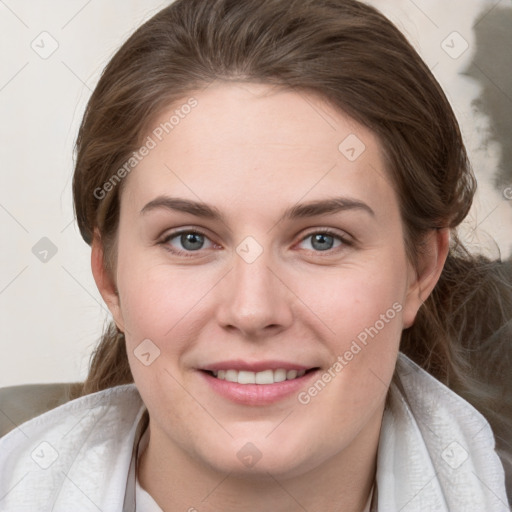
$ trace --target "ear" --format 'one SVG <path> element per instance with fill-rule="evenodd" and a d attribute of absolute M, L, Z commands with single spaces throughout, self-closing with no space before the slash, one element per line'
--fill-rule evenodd
<path fill-rule="evenodd" d="M 92 272 L 98 289 L 104 301 L 109 309 L 118 328 L 121 332 L 125 332 L 123 319 L 120 306 L 120 301 L 119 296 L 114 278 L 110 274 L 105 267 L 104 262 L 104 250 L 99 231 L 95 228 L 93 239 L 91 246 L 91 262 Z"/>
<path fill-rule="evenodd" d="M 413 325 L 418 311 L 433 290 L 439 279 L 449 252 L 450 234 L 449 228 L 443 228 L 432 231 L 425 237 L 421 252 L 418 256 L 418 267 L 416 270 L 411 263 L 408 267 L 408 288 L 403 313 L 403 328 L 405 329 Z"/>

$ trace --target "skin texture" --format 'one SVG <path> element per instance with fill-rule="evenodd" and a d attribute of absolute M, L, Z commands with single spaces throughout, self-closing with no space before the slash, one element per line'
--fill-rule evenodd
<path fill-rule="evenodd" d="M 448 251 L 448 230 L 433 231 L 417 273 L 406 258 L 398 201 L 385 170 L 379 142 L 371 132 L 315 96 L 254 84 L 216 82 L 193 94 L 199 104 L 130 172 L 122 194 L 116 275 L 110 277 L 103 268 L 101 241 L 96 236 L 92 251 L 92 266 L 96 283 L 125 337 L 133 377 L 150 414 L 150 442 L 140 461 L 139 481 L 164 510 L 241 511 L 339 510 L 358 511 L 364 507 L 373 482 L 379 433 L 387 390 L 393 374 L 402 330 L 412 324 L 418 309 L 436 284 Z M 374 325 L 395 304 L 399 310 L 308 404 L 299 403 L 297 393 L 264 407 L 236 404 L 211 390 L 198 368 L 224 360 L 282 360 L 328 370 L 364 329 Z M 279 221 L 285 209 L 300 203 L 341 196 L 367 203 L 375 215 L 359 208 L 307 218 Z M 224 214 L 224 222 L 159 208 L 140 213 L 147 203 L 163 194 L 203 202 L 216 207 Z M 147 367 L 133 354 L 138 345 L 147 338 L 159 349 L 161 354 Z M 364 143 L 365 150 L 352 162 L 338 147 L 351 133 Z M 179 235 L 162 244 L 163 239 L 178 228 L 198 229 L 206 236 L 184 246 Z M 236 250 L 248 235 L 263 252 L 249 264 Z M 237 454 L 249 442 L 262 457 L 252 468 L 243 464 Z M 335 237 L 316 244 L 314 236 L 327 228 L 335 231 Z M 155 126 L 168 119 L 177 106 L 173 105 L 156 120 Z M 188 253 L 174 255 L 165 247 Z"/>

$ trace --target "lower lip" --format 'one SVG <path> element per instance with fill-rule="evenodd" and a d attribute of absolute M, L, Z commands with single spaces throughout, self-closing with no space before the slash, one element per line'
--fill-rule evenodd
<path fill-rule="evenodd" d="M 240 384 L 216 378 L 204 371 L 198 371 L 213 390 L 222 396 L 236 403 L 247 405 L 265 405 L 273 403 L 286 398 L 295 393 L 296 394 L 316 375 L 319 370 L 315 370 L 307 373 L 302 377 L 271 384 Z"/>

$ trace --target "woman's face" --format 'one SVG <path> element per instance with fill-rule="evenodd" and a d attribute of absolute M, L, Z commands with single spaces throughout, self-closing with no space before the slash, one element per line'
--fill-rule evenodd
<path fill-rule="evenodd" d="M 193 95 L 194 100 L 185 99 L 162 114 L 146 140 L 149 151 L 126 179 L 121 201 L 116 280 L 120 301 L 110 306 L 118 326 L 125 332 L 131 371 L 151 417 L 151 438 L 162 454 L 175 453 L 217 471 L 297 475 L 332 459 L 362 450 L 377 439 L 387 390 L 393 373 L 402 329 L 411 325 L 421 301 L 417 280 L 406 259 L 398 201 L 384 168 L 384 157 L 374 134 L 314 96 L 255 84 L 215 83 Z"/>

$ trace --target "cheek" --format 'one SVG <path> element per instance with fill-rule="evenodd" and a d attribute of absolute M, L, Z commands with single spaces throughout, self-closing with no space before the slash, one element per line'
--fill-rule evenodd
<path fill-rule="evenodd" d="M 210 272 L 200 271 L 195 272 L 188 268 L 172 267 L 164 263 L 154 263 L 149 259 L 135 257 L 119 266 L 118 275 L 119 290 L 121 298 L 121 307 L 127 331 L 135 335 L 158 339 L 162 339 L 171 335 L 174 328 L 181 330 L 194 318 L 194 312 L 203 297 L 211 287 L 210 282 Z"/>
<path fill-rule="evenodd" d="M 121 307 L 126 329 L 126 345 L 132 373 L 136 383 L 148 404 L 154 396 L 158 396 L 162 387 L 172 394 L 173 403 L 178 403 L 182 398 L 185 403 L 191 398 L 183 393 L 173 376 L 181 382 L 183 366 L 187 366 L 187 354 L 191 353 L 200 339 L 203 327 L 212 317 L 211 305 L 212 289 L 219 276 L 214 269 L 194 271 L 189 268 L 172 267 L 167 264 L 154 264 L 143 259 L 132 258 L 130 262 L 120 267 L 118 275 L 120 284 Z"/>
<path fill-rule="evenodd" d="M 317 282 L 316 292 L 312 294 L 310 289 L 308 304 L 325 327 L 323 331 L 328 333 L 325 338 L 331 357 L 332 364 L 330 374 L 325 376 L 329 390 L 322 393 L 323 397 L 312 407 L 321 407 L 322 403 L 336 403 L 341 405 L 338 410 L 341 422 L 348 406 L 359 410 L 377 403 L 382 400 L 393 374 L 403 326 L 402 312 L 406 286 L 406 275 L 398 257 L 398 262 L 385 266 L 381 261 L 377 264 L 356 266 L 339 270 L 336 275 Z M 305 287 L 301 293 L 306 294 Z"/>
<path fill-rule="evenodd" d="M 309 279 L 298 279 L 297 295 L 302 298 L 312 312 L 325 326 L 330 338 L 336 340 L 339 345 L 338 349 L 343 349 L 344 344 L 378 322 L 377 327 L 382 328 L 381 316 L 384 315 L 386 328 L 392 324 L 398 326 L 394 331 L 401 332 L 401 314 L 406 286 L 406 276 L 400 264 L 386 267 L 381 260 L 373 264 L 361 264 L 341 267 L 334 272 L 314 275 Z"/>

